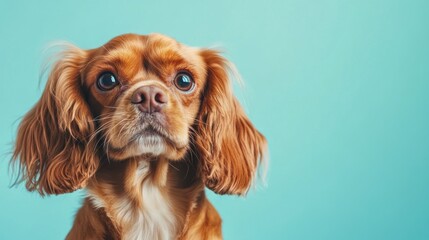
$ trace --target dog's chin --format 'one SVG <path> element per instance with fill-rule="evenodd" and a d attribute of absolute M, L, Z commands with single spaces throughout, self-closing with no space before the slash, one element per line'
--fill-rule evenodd
<path fill-rule="evenodd" d="M 159 135 L 156 134 L 141 136 L 135 141 L 136 147 L 136 153 L 134 153 L 138 156 L 140 155 L 147 156 L 153 156 L 155 157 L 160 156 L 166 152 L 167 148 L 164 138 Z"/>
<path fill-rule="evenodd" d="M 185 155 L 186 151 L 186 147 L 178 147 L 167 138 L 159 134 L 151 132 L 133 137 L 131 141 L 125 146 L 120 148 L 110 147 L 107 150 L 109 157 L 116 160 L 123 160 L 131 158 L 139 158 L 145 160 L 155 160 L 161 157 L 166 158 L 170 160 L 176 160 L 180 159 Z"/>

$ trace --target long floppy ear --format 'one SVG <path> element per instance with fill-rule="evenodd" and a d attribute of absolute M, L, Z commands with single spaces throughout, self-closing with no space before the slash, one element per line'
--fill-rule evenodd
<path fill-rule="evenodd" d="M 228 72 L 230 63 L 216 51 L 205 49 L 200 52 L 206 64 L 207 73 L 205 90 L 202 97 L 202 102 L 196 125 L 196 130 L 195 141 L 199 155 L 202 160 L 202 166 L 203 178 L 207 187 L 219 194 L 235 194 L 242 195 L 246 193 L 251 184 L 266 148 L 266 140 L 262 134 L 256 130 L 245 114 L 237 99 L 233 96 L 232 88 Z"/>
<path fill-rule="evenodd" d="M 48 194 L 59 194 L 74 191 L 84 186 L 86 182 L 95 172 L 99 163 L 95 151 L 94 142 L 89 140 L 95 128 L 92 116 L 82 91 L 82 83 L 80 71 L 86 62 L 87 52 L 78 48 L 71 46 L 60 55 L 60 59 L 54 64 L 43 93 L 40 99 L 36 104 L 25 116 L 19 126 L 14 152 L 12 158 L 12 163 L 19 162 L 20 170 L 20 181 L 26 181 L 26 188 L 30 191 L 37 190 L 41 195 Z"/>

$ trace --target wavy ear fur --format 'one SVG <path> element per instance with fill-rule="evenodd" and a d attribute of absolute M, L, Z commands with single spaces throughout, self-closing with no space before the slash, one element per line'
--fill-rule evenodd
<path fill-rule="evenodd" d="M 81 70 L 86 62 L 87 52 L 75 47 L 71 47 L 62 53 L 60 60 L 55 63 L 49 77 L 43 93 L 39 101 L 25 116 L 19 126 L 15 147 L 12 159 L 13 162 L 19 162 L 21 181 L 26 181 L 26 188 L 30 191 L 37 190 L 41 195 L 48 194 L 60 194 L 74 191 L 84 186 L 86 182 L 95 172 L 99 163 L 95 150 L 94 141 L 90 141 L 90 137 L 93 133 L 95 128 L 91 114 L 82 91 Z"/>
<path fill-rule="evenodd" d="M 237 100 L 232 93 L 232 89 L 228 74 L 230 63 L 216 51 L 205 49 L 201 51 L 201 55 L 206 63 L 207 72 L 206 86 L 202 98 L 202 103 L 198 117 L 197 122 L 195 141 L 199 155 L 202 160 L 202 171 L 204 180 L 207 187 L 220 194 L 236 194 L 240 195 L 245 194 L 251 185 L 253 178 L 263 156 L 266 146 L 266 141 L 263 135 L 257 131 L 248 118 Z"/>

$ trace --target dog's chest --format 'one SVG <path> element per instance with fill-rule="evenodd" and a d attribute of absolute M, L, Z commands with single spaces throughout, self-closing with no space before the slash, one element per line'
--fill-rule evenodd
<path fill-rule="evenodd" d="M 176 232 L 176 221 L 175 216 L 171 208 L 171 205 L 167 196 L 159 187 L 155 185 L 152 179 L 148 174 L 149 168 L 145 162 L 141 162 L 138 167 L 135 174 L 134 184 L 136 188 L 141 188 L 141 201 L 143 206 L 139 207 L 128 197 L 124 196 L 118 198 L 110 207 L 112 217 L 120 224 L 122 232 L 122 239 L 127 240 L 132 240 L 139 239 L 143 240 L 147 239 L 154 240 L 165 240 L 174 239 Z M 104 207 L 104 201 L 97 196 L 90 195 L 95 206 Z"/>

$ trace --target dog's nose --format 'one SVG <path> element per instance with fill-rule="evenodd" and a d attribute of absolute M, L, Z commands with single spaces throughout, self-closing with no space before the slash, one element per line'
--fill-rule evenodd
<path fill-rule="evenodd" d="M 132 104 L 134 104 L 138 105 L 139 110 L 144 113 L 149 113 L 160 112 L 164 106 L 165 106 L 168 101 L 168 97 L 160 88 L 153 86 L 144 86 L 139 88 L 132 94 L 131 100 Z"/>

